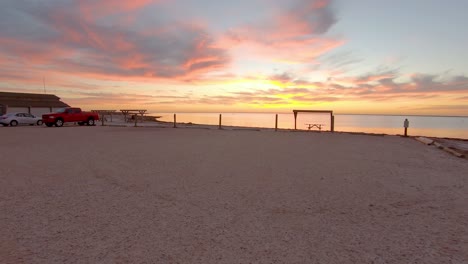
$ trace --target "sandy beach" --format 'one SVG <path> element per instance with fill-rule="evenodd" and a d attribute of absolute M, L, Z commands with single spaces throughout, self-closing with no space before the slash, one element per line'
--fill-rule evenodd
<path fill-rule="evenodd" d="M 468 263 L 468 161 L 408 138 L 398 137 L 323 133 L 192 129 L 113 127 L 71 127 L 62 128 L 30 127 L 1 128 L 0 189 L 0 263 L 455 263 Z"/>

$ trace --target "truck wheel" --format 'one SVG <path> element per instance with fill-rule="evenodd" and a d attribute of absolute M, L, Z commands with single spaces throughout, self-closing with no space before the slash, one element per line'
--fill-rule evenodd
<path fill-rule="evenodd" d="M 36 124 L 39 126 L 40 126 L 44 123 L 43 122 L 42 120 L 38 120 Z"/>
<path fill-rule="evenodd" d="M 52 127 L 53 125 L 53 123 L 46 123 L 47 128 L 48 127 Z"/>
<path fill-rule="evenodd" d="M 18 124 L 19 123 L 15 120 L 13 120 L 10 122 L 10 126 L 17 126 Z"/>
<path fill-rule="evenodd" d="M 62 119 L 57 119 L 55 122 L 55 126 L 58 127 L 62 127 L 64 123 Z"/>
<path fill-rule="evenodd" d="M 94 126 L 95 124 L 95 120 L 93 118 L 89 118 L 87 122 L 87 125 L 90 126 Z"/>

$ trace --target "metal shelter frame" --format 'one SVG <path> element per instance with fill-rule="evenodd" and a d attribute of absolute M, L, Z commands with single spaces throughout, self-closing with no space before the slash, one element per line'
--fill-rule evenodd
<path fill-rule="evenodd" d="M 293 110 L 294 116 L 294 129 L 297 130 L 297 117 L 298 113 L 302 112 L 309 113 L 326 113 L 330 114 L 331 132 L 334 132 L 334 118 L 333 111 L 331 110 Z"/>

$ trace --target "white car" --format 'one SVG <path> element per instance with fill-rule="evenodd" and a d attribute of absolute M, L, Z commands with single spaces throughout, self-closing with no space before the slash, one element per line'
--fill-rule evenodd
<path fill-rule="evenodd" d="M 9 113 L 0 117 L 0 123 L 4 126 L 8 126 L 8 125 L 12 126 L 23 125 L 42 125 L 42 119 L 41 117 L 37 117 L 31 114 L 27 113 Z"/>

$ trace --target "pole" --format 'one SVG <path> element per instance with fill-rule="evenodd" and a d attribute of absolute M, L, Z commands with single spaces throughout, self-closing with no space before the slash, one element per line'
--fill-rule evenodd
<path fill-rule="evenodd" d="M 331 132 L 334 132 L 334 115 L 331 115 Z"/>
<path fill-rule="evenodd" d="M 222 114 L 219 114 L 219 127 L 217 128 L 222 129 Z"/>
<path fill-rule="evenodd" d="M 294 111 L 294 129 L 297 130 L 297 113 L 298 112 Z"/>
<path fill-rule="evenodd" d="M 134 114 L 133 116 L 135 119 L 135 125 L 133 126 L 137 127 L 137 124 L 138 114 Z"/>
<path fill-rule="evenodd" d="M 279 130 L 278 129 L 278 114 L 276 114 L 275 119 L 275 131 Z"/>
<path fill-rule="evenodd" d="M 174 119 L 173 128 L 176 128 L 176 114 L 174 114 Z"/>

